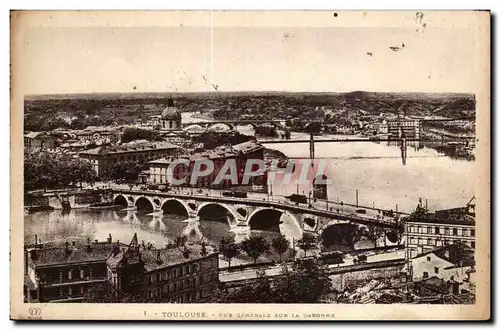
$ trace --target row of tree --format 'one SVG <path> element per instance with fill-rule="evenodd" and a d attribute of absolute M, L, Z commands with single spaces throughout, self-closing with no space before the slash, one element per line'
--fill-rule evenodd
<path fill-rule="evenodd" d="M 25 191 L 41 189 L 65 188 L 84 183 L 94 184 L 97 179 L 97 175 L 90 163 L 79 158 L 75 158 L 70 155 L 64 154 L 56 154 L 37 150 L 33 151 L 25 150 L 24 157 L 24 179 Z"/>
<path fill-rule="evenodd" d="M 126 183 L 132 183 L 137 182 L 140 172 L 145 169 L 144 162 L 136 161 L 120 161 L 122 162 L 117 162 L 107 167 L 102 175 L 102 179 L 105 180 L 121 182 Z"/>
<path fill-rule="evenodd" d="M 252 137 L 242 134 L 238 132 L 217 132 L 207 131 L 193 137 L 193 143 L 198 144 L 203 143 L 203 150 L 209 150 L 217 148 L 217 147 L 230 144 L 230 145 L 234 145 L 249 141 Z"/>
<path fill-rule="evenodd" d="M 222 257 L 229 265 L 231 268 L 231 261 L 237 257 L 243 252 L 248 256 L 252 258 L 256 265 L 258 258 L 267 252 L 274 251 L 278 254 L 280 263 L 284 255 L 291 247 L 291 242 L 281 233 L 269 243 L 263 236 L 254 236 L 246 239 L 237 244 L 232 236 L 223 237 L 220 242 L 219 250 Z M 316 239 L 312 234 L 304 233 L 303 237 L 296 242 L 297 246 L 305 252 L 305 254 L 314 247 L 316 246 Z M 295 250 L 290 250 L 293 257 L 295 254 Z"/>
<path fill-rule="evenodd" d="M 136 140 L 161 141 L 163 140 L 159 133 L 159 132 L 153 130 L 149 130 L 131 127 L 129 127 L 124 130 L 121 137 L 121 142 L 123 143 L 127 143 Z"/>
<path fill-rule="evenodd" d="M 331 280 L 322 262 L 313 258 L 295 260 L 291 265 L 283 265 L 281 275 L 270 277 L 266 275 L 264 270 L 257 272 L 257 279 L 249 281 L 239 288 L 232 288 L 222 285 L 219 290 L 212 295 L 210 302 L 215 303 L 320 303 L 325 301 L 326 295 L 332 291 L 331 286 Z"/>
<path fill-rule="evenodd" d="M 66 120 L 53 113 L 42 114 L 36 112 L 32 112 L 25 115 L 24 120 L 24 131 L 51 131 L 59 128 L 68 129 L 74 129 L 76 130 L 83 129 L 89 126 L 106 126 L 114 124 L 115 120 L 112 118 L 97 116 L 87 116 L 79 114 L 70 120 Z"/>

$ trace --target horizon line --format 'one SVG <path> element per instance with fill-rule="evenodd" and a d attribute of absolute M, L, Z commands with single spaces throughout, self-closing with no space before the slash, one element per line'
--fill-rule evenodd
<path fill-rule="evenodd" d="M 178 91 L 166 92 L 156 91 L 143 92 L 139 91 L 129 92 L 72 92 L 64 93 L 42 94 L 25 94 L 24 97 L 35 97 L 50 96 L 54 97 L 61 96 L 67 96 L 90 95 L 94 94 L 98 95 L 123 94 L 133 94 L 137 95 L 152 94 L 193 94 L 211 94 L 250 93 L 261 94 L 265 93 L 288 94 L 339 94 L 362 93 L 385 94 L 415 94 L 438 95 L 476 95 L 472 92 L 398 92 L 376 91 L 357 90 L 338 92 L 340 91 L 300 91 L 266 90 L 233 90 L 229 91 L 202 91 L 182 92 Z"/>

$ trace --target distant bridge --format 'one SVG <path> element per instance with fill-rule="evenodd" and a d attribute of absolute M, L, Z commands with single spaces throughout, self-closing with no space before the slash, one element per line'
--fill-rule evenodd
<path fill-rule="evenodd" d="M 418 119 L 422 122 L 441 122 L 460 121 L 470 120 L 474 120 L 477 118 L 474 116 L 464 116 L 466 117 L 452 118 L 426 118 Z"/>
<path fill-rule="evenodd" d="M 219 125 L 225 125 L 228 129 L 233 130 L 238 126 L 243 125 L 251 125 L 255 129 L 258 125 L 265 124 L 269 124 L 276 127 L 283 126 L 285 125 L 286 120 L 252 120 L 214 120 L 206 121 L 192 122 L 182 123 L 182 128 L 185 129 L 191 127 L 198 126 L 205 129 L 212 127 L 216 127 Z"/>
<path fill-rule="evenodd" d="M 334 142 L 338 143 L 353 142 L 394 142 L 401 143 L 401 139 L 380 139 L 358 138 L 330 139 L 324 138 L 326 139 L 314 139 L 314 143 L 329 143 Z M 457 137 L 455 138 L 434 139 L 424 138 L 407 138 L 405 142 L 437 142 L 442 143 L 462 141 L 470 141 L 476 139 L 473 137 Z M 276 139 L 272 140 L 263 139 L 257 141 L 262 144 L 293 143 L 310 143 L 312 139 Z"/>

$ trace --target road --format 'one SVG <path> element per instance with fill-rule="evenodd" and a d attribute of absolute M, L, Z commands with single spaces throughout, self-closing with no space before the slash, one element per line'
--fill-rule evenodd
<path fill-rule="evenodd" d="M 257 269 L 246 269 L 239 271 L 221 271 L 219 274 L 219 278 L 221 282 L 227 282 L 243 280 L 248 279 L 252 279 L 257 277 Z M 397 250 L 399 251 L 394 251 L 383 253 L 374 254 L 364 253 L 367 257 L 366 263 L 378 262 L 383 261 L 393 260 L 397 259 L 404 258 L 404 250 Z M 267 276 L 274 276 L 278 275 L 282 273 L 282 265 L 278 265 L 276 266 L 270 266 L 265 268 L 265 272 Z M 339 265 L 328 265 L 328 269 L 337 268 L 354 265 L 354 256 L 346 256 L 343 263 Z"/>

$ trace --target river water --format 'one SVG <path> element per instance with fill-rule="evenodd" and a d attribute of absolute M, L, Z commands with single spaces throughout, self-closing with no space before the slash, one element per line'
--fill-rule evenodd
<path fill-rule="evenodd" d="M 365 142 L 315 143 L 315 157 L 319 159 L 324 158 L 326 163 L 325 173 L 329 180 L 328 193 L 329 199 L 355 204 L 357 188 L 359 205 L 371 206 L 408 212 L 412 211 L 420 198 L 427 201 L 430 210 L 463 206 L 474 194 L 474 162 L 454 159 L 438 154 L 435 150 L 428 148 L 408 148 L 406 165 L 402 165 L 399 147 L 385 143 Z M 25 216 L 25 242 L 33 242 L 35 234 L 43 241 L 48 241 L 77 238 L 87 238 L 105 240 L 110 233 L 115 241 L 128 242 L 136 232 L 140 240 L 150 242 L 159 247 L 164 246 L 170 240 L 182 234 L 188 235 L 193 240 L 199 240 L 203 236 L 216 243 L 231 230 L 230 225 L 224 222 L 204 220 L 197 224 L 190 223 L 182 216 L 168 214 L 152 215 L 138 213 L 134 211 L 118 211 L 114 209 L 104 210 L 72 210 L 65 215 L 59 209 L 51 212 L 40 212 Z M 309 156 L 309 143 L 291 143 L 289 144 L 266 144 L 266 147 L 281 151 L 291 158 L 305 158 Z M 307 195 L 312 188 L 310 183 L 295 185 L 274 184 L 272 188 L 273 193 L 277 195 L 288 195 L 297 191 Z M 280 228 L 288 237 L 295 237 L 299 234 L 292 221 L 286 220 Z M 252 235 L 263 234 L 269 238 L 274 237 L 276 233 L 253 232 Z M 183 114 L 185 122 L 202 120 Z M 306 136 L 295 132 L 291 139 L 301 139 Z"/>

